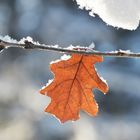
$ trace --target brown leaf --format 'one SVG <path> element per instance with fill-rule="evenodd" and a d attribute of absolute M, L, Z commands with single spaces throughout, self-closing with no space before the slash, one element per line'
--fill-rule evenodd
<path fill-rule="evenodd" d="M 71 58 L 67 60 L 63 60 L 52 64 L 50 66 L 52 72 L 54 73 L 55 77 L 52 83 L 47 86 L 40 91 L 41 94 L 44 94 L 50 97 L 51 97 L 51 102 L 45 110 L 45 111 L 55 115 L 58 119 L 59 118 L 62 123 L 69 120 L 75 120 L 79 119 L 79 113 L 80 109 L 84 110 L 85 111 L 89 114 L 93 116 L 97 114 L 98 110 L 98 106 L 96 102 L 92 93 L 92 89 L 94 88 L 98 88 L 100 90 L 104 93 L 108 92 L 108 87 L 106 83 L 101 80 L 96 71 L 93 65 L 97 62 L 101 62 L 103 61 L 103 57 L 99 56 L 97 56 L 73 54 Z"/>

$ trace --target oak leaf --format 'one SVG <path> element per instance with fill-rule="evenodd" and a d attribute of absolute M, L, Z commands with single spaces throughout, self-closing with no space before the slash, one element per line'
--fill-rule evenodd
<path fill-rule="evenodd" d="M 51 71 L 54 73 L 55 77 L 53 81 L 47 86 L 42 89 L 41 89 L 40 93 L 48 96 L 51 97 L 51 102 L 45 110 L 45 111 L 55 115 L 58 119 L 59 118 L 62 123 L 69 120 L 75 120 L 79 119 L 79 112 L 80 110 L 84 110 L 86 112 L 90 115 L 94 116 L 97 114 L 98 110 L 98 106 L 96 102 L 92 93 L 92 89 L 94 88 L 98 88 L 100 90 L 104 93 L 108 92 L 108 87 L 106 83 L 99 77 L 93 65 L 97 62 L 102 62 L 104 57 L 100 56 L 93 56 L 77 54 L 73 54 L 71 58 L 67 60 L 62 60 L 58 62 L 54 63 L 53 62 L 50 66 Z"/>

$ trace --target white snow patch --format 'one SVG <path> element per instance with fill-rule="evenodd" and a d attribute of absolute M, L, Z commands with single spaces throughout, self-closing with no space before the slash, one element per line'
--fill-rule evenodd
<path fill-rule="evenodd" d="M 50 45 L 50 47 L 56 48 L 60 48 L 59 47 L 58 45 Z"/>
<path fill-rule="evenodd" d="M 3 36 L 0 35 L 0 39 L 7 42 L 14 43 L 18 43 L 18 41 L 14 39 L 12 39 L 9 35 Z"/>
<path fill-rule="evenodd" d="M 40 44 L 37 40 L 37 42 L 34 41 L 32 37 L 28 36 L 23 38 L 18 42 L 20 44 L 24 44 L 26 40 L 27 41 L 30 42 L 36 45 L 40 45 Z"/>
<path fill-rule="evenodd" d="M 79 8 L 89 10 L 89 15 L 94 16 L 96 16 L 93 14 L 98 14 L 101 19 L 108 24 L 113 26 L 116 27 L 131 30 L 133 30 L 137 28 L 139 24 L 140 18 L 140 0 L 76 0 L 78 5 L 79 5 Z"/>
<path fill-rule="evenodd" d="M 26 42 L 24 41 L 28 41 L 32 43 L 33 43 L 33 39 L 29 36 L 22 38 L 19 42 L 20 44 L 24 44 Z"/>
<path fill-rule="evenodd" d="M 89 50 L 93 50 L 94 47 L 95 49 L 95 44 L 92 42 L 88 47 L 86 46 L 75 46 L 71 45 L 64 49 L 73 50 L 80 50 L 78 51 L 82 50 L 81 51 L 83 50 L 88 51 Z"/>
<path fill-rule="evenodd" d="M 92 50 L 95 48 L 95 44 L 93 42 L 89 45 L 89 49 Z"/>
<path fill-rule="evenodd" d="M 124 50 L 118 49 L 120 50 L 111 51 L 108 53 L 120 53 L 118 52 L 127 54 L 134 53 L 129 50 Z"/>
<path fill-rule="evenodd" d="M 3 36 L 0 35 L 0 39 L 7 42 L 14 43 L 24 44 L 26 40 L 27 41 L 28 41 L 34 44 L 39 45 L 41 44 L 38 42 L 33 41 L 32 37 L 28 36 L 23 38 L 19 41 L 17 41 L 17 40 L 10 37 L 9 35 Z"/>
<path fill-rule="evenodd" d="M 66 48 L 64 49 L 74 50 L 72 49 L 77 48 L 72 45 L 71 45 Z"/>
<path fill-rule="evenodd" d="M 67 60 L 71 58 L 71 55 L 66 55 L 65 53 L 62 57 L 61 55 L 61 60 Z"/>
<path fill-rule="evenodd" d="M 114 50 L 116 51 L 110 51 L 107 53 L 118 53 L 118 50 Z"/>
<path fill-rule="evenodd" d="M 121 48 L 118 52 L 129 54 L 132 53 L 130 50 L 121 50 Z"/>
<path fill-rule="evenodd" d="M 72 55 L 68 55 L 64 54 L 65 55 L 61 56 L 61 58 L 54 61 L 51 61 L 50 64 L 53 64 L 61 61 L 62 60 L 67 60 L 72 57 L 70 56 Z"/>

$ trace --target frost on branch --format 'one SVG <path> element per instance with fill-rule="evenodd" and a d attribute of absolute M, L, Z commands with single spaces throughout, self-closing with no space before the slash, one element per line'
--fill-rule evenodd
<path fill-rule="evenodd" d="M 37 42 L 34 41 L 32 37 L 28 36 L 23 38 L 18 42 L 20 44 L 24 44 L 26 40 L 27 41 L 30 42 L 36 45 L 40 45 L 40 44 L 37 40 Z"/>
<path fill-rule="evenodd" d="M 14 43 L 18 43 L 18 41 L 14 39 L 13 39 L 9 36 L 8 35 L 4 36 L 1 36 L 0 34 L 0 40 L 2 40 L 8 42 Z"/>
<path fill-rule="evenodd" d="M 30 42 L 36 45 L 40 45 L 40 43 L 39 42 L 35 42 L 32 37 L 29 36 L 25 37 L 24 37 L 18 41 L 17 40 L 12 38 L 8 35 L 2 36 L 0 34 L 0 40 L 7 42 L 12 43 L 25 44 L 25 40 L 26 41 Z"/>
<path fill-rule="evenodd" d="M 102 20 L 108 24 L 113 26 L 116 27 L 122 28 L 124 29 L 133 30 L 137 28 L 139 24 L 140 18 L 140 0 L 76 0 L 77 2 L 77 3 L 81 9 L 85 8 L 86 10 L 90 10 L 89 14 L 92 16 L 94 16 L 94 14 L 98 14 Z"/>

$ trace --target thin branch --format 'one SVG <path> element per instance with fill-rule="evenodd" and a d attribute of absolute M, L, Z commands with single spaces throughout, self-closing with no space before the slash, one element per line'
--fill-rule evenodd
<path fill-rule="evenodd" d="M 1 40 L 0 41 L 0 51 L 7 48 L 14 47 L 26 49 L 37 49 L 42 50 L 55 51 L 59 52 L 72 54 L 73 53 L 79 54 L 92 55 L 99 55 L 109 57 L 115 57 L 132 58 L 140 58 L 140 53 L 135 53 L 119 50 L 120 51 L 108 52 L 101 52 L 85 48 L 86 49 L 82 48 L 76 48 L 76 47 L 72 49 L 67 48 L 63 48 L 54 46 L 46 45 L 43 44 L 43 45 L 35 43 L 30 42 L 26 40 L 23 44 L 21 43 L 14 43 Z"/>

